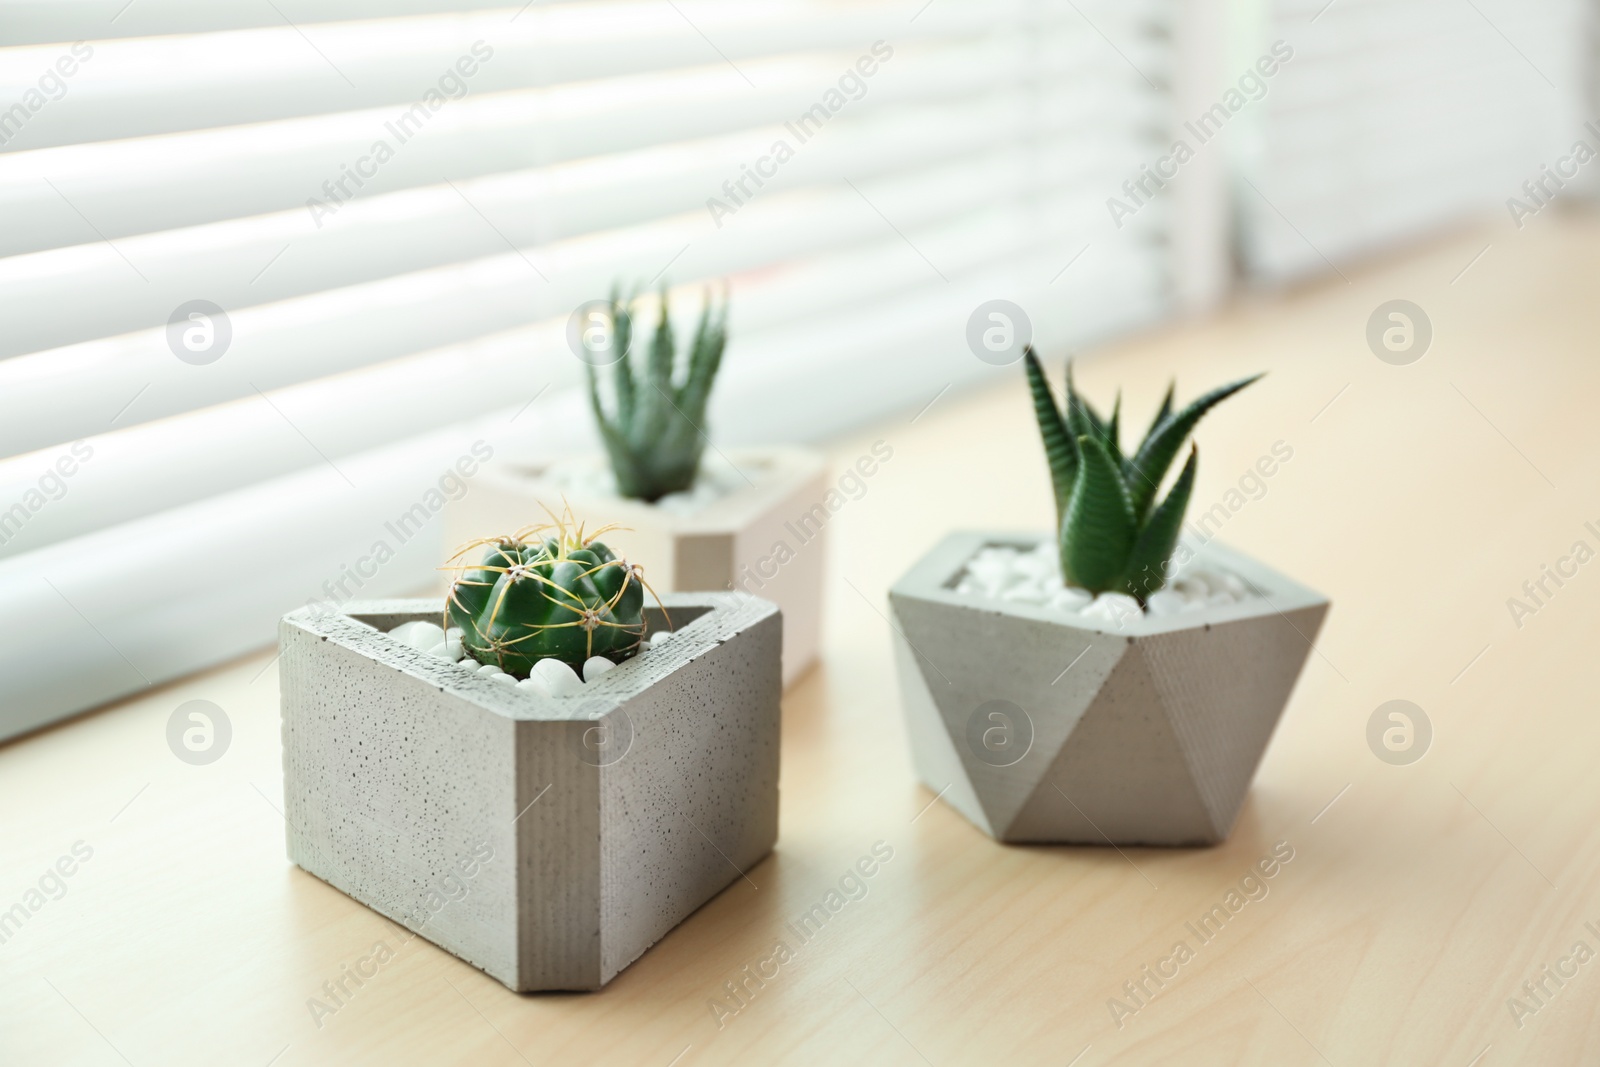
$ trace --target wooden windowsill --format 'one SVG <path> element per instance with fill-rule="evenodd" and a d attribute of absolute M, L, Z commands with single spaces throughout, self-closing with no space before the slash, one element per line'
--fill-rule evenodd
<path fill-rule="evenodd" d="M 1518 621 L 1507 606 L 1580 540 L 1600 551 L 1599 303 L 1600 223 L 1574 216 L 1514 230 L 1503 221 L 1349 275 L 1089 353 L 1077 375 L 1083 390 L 1105 404 L 1121 384 L 1130 425 L 1142 427 L 1172 372 L 1182 397 L 1264 367 L 1269 376 L 1202 422 L 1194 515 L 1223 502 L 1220 538 L 1333 597 L 1333 609 L 1228 844 L 1207 850 L 999 847 L 914 781 L 898 707 L 884 603 L 885 588 L 951 527 L 1043 528 L 1051 518 L 1046 473 L 1019 371 L 987 391 L 907 401 L 907 413 L 830 447 L 838 471 L 881 439 L 894 455 L 831 522 L 825 661 L 786 697 L 779 851 L 690 918 L 599 994 L 519 996 L 292 866 L 283 857 L 276 677 L 266 652 L 0 748 L 0 913 L 23 900 L 60 858 L 93 851 L 0 947 L 0 1060 L 20 1064 L 647 1064 L 1342 1063 L 1579 1063 L 1600 1059 L 1600 1033 L 1591 1024 L 1600 963 L 1588 964 L 1517 1021 L 1508 1002 L 1581 941 L 1599 950 L 1600 839 L 1595 836 L 1600 563 L 1587 563 Z M 855 900 L 739 1006 L 725 989 L 880 840 L 894 853 Z M 1430 353 L 1407 368 L 1380 363 L 1363 339 L 1368 315 L 1393 297 L 1420 303 L 1435 326 Z M 1432 750 L 1409 767 L 1381 763 L 1366 746 L 1368 716 L 1394 697 L 1421 705 L 1433 724 Z M 216 702 L 233 723 L 231 750 L 209 767 L 175 760 L 164 737 L 171 711 L 190 698 Z M 1294 858 L 1208 942 L 1188 930 L 1282 841 Z M 395 954 L 332 1012 L 326 987 L 382 943 Z M 1183 940 L 1194 956 L 1150 998 L 1129 995 L 1173 950 Z M 1239 481 L 1279 441 L 1294 453 L 1259 490 Z"/>

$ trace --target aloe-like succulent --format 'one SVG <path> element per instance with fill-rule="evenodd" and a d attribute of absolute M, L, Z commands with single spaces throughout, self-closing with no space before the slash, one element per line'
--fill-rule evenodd
<path fill-rule="evenodd" d="M 1126 456 L 1120 446 L 1120 393 L 1107 421 L 1074 388 L 1069 360 L 1066 369 L 1066 405 L 1060 407 L 1032 348 L 1025 350 L 1025 369 L 1048 462 L 1056 504 L 1061 575 L 1066 584 L 1097 594 L 1110 591 L 1129 594 L 1142 603 L 1166 583 L 1168 561 L 1176 548 L 1195 479 L 1198 451 L 1195 446 L 1167 496 L 1157 504 L 1158 489 L 1184 442 L 1201 418 L 1215 405 L 1262 377 L 1258 374 L 1212 390 L 1180 410 L 1173 411 L 1174 382 L 1136 452 Z"/>
<path fill-rule="evenodd" d="M 719 312 L 709 291 L 681 374 L 669 314 L 667 290 L 661 289 L 659 301 L 659 321 L 648 346 L 643 374 L 638 374 L 630 351 L 633 316 L 614 290 L 610 298 L 613 392 L 612 410 L 607 412 L 600 396 L 599 373 L 593 362 L 587 365 L 591 404 L 621 495 L 653 503 L 666 494 L 688 490 L 696 479 L 706 442 L 705 411 L 726 344 L 727 299 L 725 294 Z"/>
<path fill-rule="evenodd" d="M 460 627 L 464 653 L 480 663 L 493 664 L 519 679 L 527 677 L 537 661 L 553 657 L 578 670 L 591 656 L 603 656 L 618 664 L 638 653 L 647 627 L 642 615 L 645 587 L 641 569 L 616 556 L 599 538 L 610 526 L 588 536 L 564 517 L 552 524 L 530 527 L 509 536 L 482 539 L 465 545 L 452 558 L 457 574 L 448 591 L 445 628 Z M 465 562 L 480 549 L 486 550 L 480 563 Z"/>

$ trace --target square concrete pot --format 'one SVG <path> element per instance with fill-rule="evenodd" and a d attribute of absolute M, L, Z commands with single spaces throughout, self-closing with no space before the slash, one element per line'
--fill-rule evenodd
<path fill-rule="evenodd" d="M 749 483 L 688 515 L 618 496 L 608 489 L 578 490 L 550 478 L 553 462 L 509 459 L 496 462 L 473 479 L 470 491 L 446 509 L 445 534 L 447 547 L 549 520 L 544 508 L 560 514 L 565 501 L 592 528 L 613 521 L 622 527 L 603 538 L 608 546 L 631 562 L 643 565 L 648 582 L 657 590 L 678 592 L 739 590 L 777 603 L 784 615 L 783 684 L 788 686 L 814 662 L 820 649 L 827 485 L 822 455 L 793 446 L 726 450 L 725 456 Z M 606 471 L 602 456 L 592 459 L 596 473 Z M 722 463 L 721 455 L 708 452 L 704 463 Z"/>
<path fill-rule="evenodd" d="M 735 594 L 663 595 L 677 634 L 566 697 L 545 697 L 499 683 L 392 639 L 386 632 L 406 621 L 440 618 L 442 600 L 393 600 L 351 604 L 338 614 L 301 609 L 281 621 L 282 735 L 289 858 L 300 867 L 519 991 L 597 989 L 771 850 L 777 835 L 781 618 L 772 603 Z M 652 631 L 664 625 L 659 608 L 645 609 Z"/>
<path fill-rule="evenodd" d="M 976 599 L 953 591 L 968 561 L 984 546 L 1036 547 L 1039 536 L 961 532 L 947 537 L 890 590 L 898 674 L 914 763 L 920 779 L 982 830 L 1001 841 L 1174 846 L 1218 843 L 1229 836 L 1252 778 L 1328 610 L 1328 599 L 1213 541 L 1192 549 L 1196 564 L 1234 574 L 1258 595 L 1238 603 L 1170 616 L 1142 615 L 1119 626 L 1040 607 Z"/>

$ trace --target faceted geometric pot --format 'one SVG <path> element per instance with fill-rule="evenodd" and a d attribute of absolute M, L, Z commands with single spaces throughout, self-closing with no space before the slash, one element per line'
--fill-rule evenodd
<path fill-rule="evenodd" d="M 620 525 L 603 539 L 618 555 L 644 567 L 652 588 L 679 592 L 739 590 L 777 603 L 784 615 L 783 684 L 787 687 L 815 661 L 820 649 L 825 525 L 830 516 L 824 503 L 828 492 L 822 455 L 793 446 L 726 450 L 730 461 L 751 482 L 687 515 L 610 493 L 561 486 L 548 477 L 550 462 L 496 462 L 473 479 L 470 491 L 446 508 L 445 537 L 448 547 L 548 520 L 544 507 L 559 514 L 565 503 L 593 529 L 600 521 Z M 720 461 L 721 455 L 707 455 L 707 462 Z"/>
<path fill-rule="evenodd" d="M 1170 846 L 1214 844 L 1229 836 L 1256 769 L 1329 608 L 1327 598 L 1214 541 L 1187 548 L 1198 565 L 1234 574 L 1259 595 L 1237 603 L 1167 616 L 1142 615 L 1119 626 L 1031 605 L 983 600 L 953 592 L 966 565 L 981 548 L 995 544 L 1033 549 L 1040 536 L 966 532 L 948 536 L 890 589 L 898 674 L 914 762 L 920 779 L 982 830 L 1001 841 Z"/>
<path fill-rule="evenodd" d="M 282 735 L 289 858 L 303 869 L 493 976 L 515 991 L 598 989 L 674 926 L 771 852 L 777 833 L 781 617 L 772 603 L 736 594 L 662 594 L 676 635 L 563 698 L 537 695 L 472 673 L 458 664 L 417 651 L 386 634 L 405 621 L 440 619 L 442 600 L 390 600 L 351 604 L 338 614 L 303 608 L 281 621 Z M 661 610 L 649 607 L 645 617 L 651 633 L 665 626 Z"/>

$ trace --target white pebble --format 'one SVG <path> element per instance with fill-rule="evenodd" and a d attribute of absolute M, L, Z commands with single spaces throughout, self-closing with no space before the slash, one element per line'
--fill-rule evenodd
<path fill-rule="evenodd" d="M 968 565 L 967 572 L 972 578 L 984 585 L 1004 589 L 1022 578 L 1011 559 L 983 559 L 979 558 Z"/>
<path fill-rule="evenodd" d="M 516 688 L 523 691 L 532 692 L 542 696 L 549 696 L 550 692 L 542 678 L 536 674 L 532 674 L 529 678 L 516 682 Z"/>
<path fill-rule="evenodd" d="M 470 671 L 476 672 L 481 665 L 469 657 L 458 661 L 460 665 Z"/>
<path fill-rule="evenodd" d="M 1098 595 L 1092 604 L 1082 610 L 1081 616 L 1099 619 L 1119 628 L 1129 622 L 1136 620 L 1142 616 L 1142 612 L 1137 601 L 1133 597 L 1119 593 L 1108 592 Z"/>
<path fill-rule="evenodd" d="M 431 622 L 421 621 L 413 624 L 414 628 L 406 639 L 408 643 L 420 650 L 429 648 L 445 640 L 445 632 L 441 627 Z"/>
<path fill-rule="evenodd" d="M 557 659 L 547 658 L 539 661 L 534 665 L 533 672 L 541 678 L 552 696 L 563 696 L 576 694 L 582 691 L 582 681 L 569 665 Z"/>
<path fill-rule="evenodd" d="M 614 669 L 617 665 L 605 657 L 599 656 L 594 656 L 585 661 L 582 668 L 582 674 L 584 682 L 592 682 L 608 671 Z"/>
<path fill-rule="evenodd" d="M 1092 603 L 1094 597 L 1086 591 L 1071 586 L 1060 590 L 1052 595 L 1049 605 L 1052 609 L 1061 611 L 1078 612 Z"/>
<path fill-rule="evenodd" d="M 1167 616 L 1177 614 L 1183 611 L 1190 603 L 1183 595 L 1175 590 L 1164 588 L 1150 595 L 1147 599 L 1146 606 L 1149 613 L 1154 616 Z"/>
<path fill-rule="evenodd" d="M 459 640 L 451 640 L 438 643 L 426 650 L 430 655 L 449 660 L 453 662 L 461 660 L 462 654 L 462 647 Z"/>
<path fill-rule="evenodd" d="M 514 686 L 518 684 L 518 680 L 512 675 L 503 672 L 492 676 L 492 680 L 501 683 Z"/>
<path fill-rule="evenodd" d="M 1026 555 L 1018 558 L 1015 564 L 1015 569 L 1025 576 L 1033 578 L 1044 578 L 1054 573 L 1057 569 L 1054 561 L 1047 556 L 1031 555 Z"/>
<path fill-rule="evenodd" d="M 402 624 L 388 631 L 389 636 L 405 644 L 411 644 L 411 636 L 422 623 L 419 620 Z"/>
<path fill-rule="evenodd" d="M 1064 587 L 1060 573 L 1057 547 L 1051 539 L 1024 550 L 1002 545 L 985 546 L 974 553 L 954 583 L 954 592 L 961 596 L 1004 603 L 1043 604 L 1051 611 L 1082 615 L 1118 627 L 1145 614 L 1134 599 L 1117 593 L 1116 599 L 1097 598 L 1080 589 Z M 1217 569 L 1192 565 L 1153 598 L 1148 613 L 1167 616 L 1197 611 L 1253 598 L 1258 595 L 1236 575 Z"/>
<path fill-rule="evenodd" d="M 690 514 L 697 509 L 701 502 L 690 492 L 678 492 L 664 495 L 655 501 L 655 506 L 664 512 L 678 516 L 682 516 Z"/>
<path fill-rule="evenodd" d="M 665 630 L 660 630 L 649 636 L 649 647 L 654 648 L 660 646 L 673 635 L 673 631 Z"/>
<path fill-rule="evenodd" d="M 1000 595 L 999 599 L 1006 602 L 1017 602 L 1031 604 L 1044 604 L 1049 598 L 1049 594 L 1036 582 L 1026 580 L 1013 586 Z"/>
<path fill-rule="evenodd" d="M 478 667 L 475 673 L 481 676 L 493 676 L 505 673 L 499 666 L 492 664 L 485 664 Z"/>

